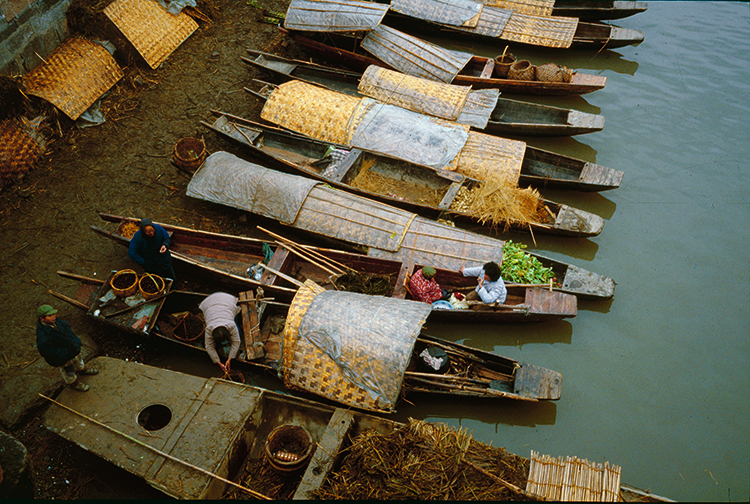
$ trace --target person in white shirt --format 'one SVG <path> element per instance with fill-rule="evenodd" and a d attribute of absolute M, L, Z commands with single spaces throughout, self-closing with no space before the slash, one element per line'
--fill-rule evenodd
<path fill-rule="evenodd" d="M 475 289 L 466 296 L 466 300 L 476 300 L 480 299 L 485 303 L 504 303 L 507 296 L 507 290 L 504 282 L 501 277 L 501 272 L 498 264 L 491 261 L 482 266 L 464 268 L 462 265 L 458 271 L 466 277 L 475 276 L 478 280 L 478 284 Z"/>
<path fill-rule="evenodd" d="M 216 364 L 227 374 L 230 370 L 231 360 L 236 357 L 240 349 L 241 339 L 238 328 L 235 322 L 235 318 L 241 310 L 237 303 L 238 298 L 230 294 L 219 292 L 210 295 L 203 300 L 199 306 L 204 315 L 206 326 L 204 338 L 204 345 L 212 361 Z M 221 344 L 228 338 L 232 345 L 227 355 Z"/>

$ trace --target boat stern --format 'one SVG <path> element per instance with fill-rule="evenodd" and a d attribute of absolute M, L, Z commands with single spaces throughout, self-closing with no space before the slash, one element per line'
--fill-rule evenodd
<path fill-rule="evenodd" d="M 561 398 L 562 377 L 561 373 L 534 365 L 523 363 L 516 373 L 514 392 L 522 397 L 539 400 L 557 400 Z"/>

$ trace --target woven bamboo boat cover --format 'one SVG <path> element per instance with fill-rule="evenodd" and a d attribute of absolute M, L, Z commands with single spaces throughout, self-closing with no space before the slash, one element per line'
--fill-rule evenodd
<path fill-rule="evenodd" d="M 198 28 L 197 24 L 190 16 L 183 12 L 177 15 L 172 15 L 156 2 L 151 0 L 115 0 L 103 10 L 105 14 L 134 46 L 151 68 L 155 69 L 185 40 Z"/>
<path fill-rule="evenodd" d="M 317 182 L 310 179 L 292 176 L 245 161 L 227 152 L 220 151 L 209 156 L 201 167 L 193 176 L 187 188 L 187 195 L 208 201 L 241 209 L 290 224 L 295 220 L 307 195 Z"/>
<path fill-rule="evenodd" d="M 317 285 L 310 286 L 308 282 L 299 289 L 290 307 L 284 334 L 283 379 L 286 387 L 305 390 L 353 407 L 382 412 L 393 412 L 400 395 L 405 371 L 410 359 L 414 343 L 431 309 L 429 304 L 386 297 L 344 292 L 323 290 Z"/>
<path fill-rule="evenodd" d="M 460 26 L 475 27 L 482 9 L 482 4 L 473 0 L 391 0 L 391 10 L 407 16 L 438 23 L 455 26 Z"/>
<path fill-rule="evenodd" d="M 469 92 L 465 105 L 456 121 L 461 124 L 466 124 L 483 130 L 487 125 L 490 119 L 492 113 L 497 105 L 500 94 L 499 89 L 482 89 Z"/>
<path fill-rule="evenodd" d="M 552 14 L 555 0 L 482 0 L 485 5 L 497 7 L 501 9 L 508 9 L 518 13 L 542 16 L 548 16 Z"/>
<path fill-rule="evenodd" d="M 506 139 L 492 135 L 471 131 L 468 136 L 468 140 L 451 169 L 468 177 L 483 181 L 488 181 L 498 177 L 505 177 L 516 185 L 519 179 L 526 148 L 525 142 Z"/>
<path fill-rule="evenodd" d="M 27 173 L 33 167 L 44 152 L 46 143 L 45 138 L 39 131 L 42 120 L 41 116 L 31 121 L 23 117 L 16 119 L 9 119 L 0 121 L 0 188 L 5 182 Z"/>
<path fill-rule="evenodd" d="M 571 46 L 577 27 L 578 19 L 569 17 L 535 16 L 513 12 L 500 37 L 505 40 L 547 47 L 566 48 Z"/>
<path fill-rule="evenodd" d="M 446 49 L 422 40 L 386 26 L 381 25 L 372 31 L 363 39 L 361 47 L 391 67 L 407 74 L 448 83 L 452 81 L 458 73 L 474 56 L 470 53 Z"/>
<path fill-rule="evenodd" d="M 373 29 L 380 24 L 390 5 L 369 1 L 347 0 L 292 0 L 287 11 L 284 23 L 285 28 L 292 30 L 332 32 L 343 31 L 364 31 Z"/>
<path fill-rule="evenodd" d="M 452 28 L 470 33 L 487 37 L 497 38 L 501 36 L 513 12 L 511 10 L 485 5 L 482 9 L 479 19 L 475 27 L 460 26 Z"/>
<path fill-rule="evenodd" d="M 113 86 L 123 76 L 123 72 L 107 49 L 98 43 L 80 38 L 70 38 L 57 47 L 43 62 L 23 77 L 23 82 L 28 94 L 42 98 L 57 107 L 74 121 L 93 104 L 103 94 Z"/>

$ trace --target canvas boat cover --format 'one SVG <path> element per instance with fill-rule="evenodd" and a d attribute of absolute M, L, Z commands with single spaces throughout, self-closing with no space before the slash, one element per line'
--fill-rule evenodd
<path fill-rule="evenodd" d="M 298 177 L 290 179 L 288 175 L 247 162 L 227 152 L 221 151 L 211 154 L 193 176 L 187 188 L 187 195 L 196 198 L 241 209 L 290 224 L 294 221 L 307 195 L 317 182 L 313 180 Z"/>
<path fill-rule="evenodd" d="M 473 54 L 460 51 L 449 50 L 386 26 L 381 25 L 369 32 L 362 42 L 361 47 L 391 67 L 407 74 L 448 83 L 452 81 L 458 73 L 472 59 Z"/>
<path fill-rule="evenodd" d="M 473 0 L 391 0 L 391 10 L 407 16 L 448 25 L 459 26 L 475 27 L 482 9 L 482 4 Z"/>
<path fill-rule="evenodd" d="M 449 122 L 390 105 L 383 104 L 369 98 L 357 98 L 300 81 L 290 81 L 279 86 L 271 94 L 261 112 L 261 118 L 288 129 L 320 140 L 358 148 L 391 156 L 395 158 L 438 169 L 447 168 L 458 155 L 468 139 L 468 126 Z"/>
<path fill-rule="evenodd" d="M 417 337 L 431 309 L 430 304 L 387 297 L 325 290 L 308 280 L 297 292 L 289 310 L 284 331 L 282 372 L 285 386 L 314 393 L 349 406 L 380 412 L 393 412 L 400 396 L 405 372 Z"/>
<path fill-rule="evenodd" d="M 554 6 L 556 0 L 482 0 L 483 4 L 503 9 L 507 9 L 524 14 L 529 14 L 541 16 L 551 16 Z"/>
<path fill-rule="evenodd" d="M 290 30 L 322 32 L 355 31 L 368 31 L 378 26 L 389 9 L 389 5 L 370 1 L 348 0 L 292 0 L 287 11 L 283 26 Z"/>
<path fill-rule="evenodd" d="M 470 86 L 457 86 L 409 75 L 375 65 L 370 65 L 361 77 L 358 88 L 360 93 L 369 97 L 391 105 L 395 105 L 412 111 L 480 128 L 486 127 L 500 93 L 498 89 L 487 89 L 473 92 Z"/>

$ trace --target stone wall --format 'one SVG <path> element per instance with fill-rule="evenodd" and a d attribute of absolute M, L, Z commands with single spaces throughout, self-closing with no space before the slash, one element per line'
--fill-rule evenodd
<path fill-rule="evenodd" d="M 68 31 L 65 13 L 73 0 L 0 0 L 0 74 L 8 76 L 24 74 L 36 67 L 42 59 L 47 56 L 66 39 Z"/>

